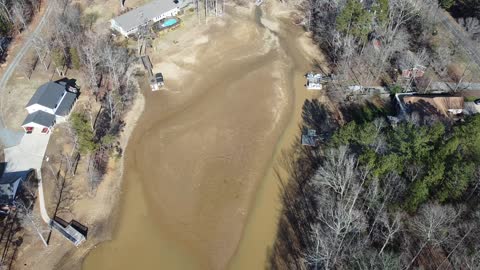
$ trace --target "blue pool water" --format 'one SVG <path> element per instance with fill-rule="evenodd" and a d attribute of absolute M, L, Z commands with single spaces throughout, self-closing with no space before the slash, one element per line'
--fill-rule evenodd
<path fill-rule="evenodd" d="M 166 20 L 162 25 L 162 27 L 168 27 L 173 25 L 177 23 L 177 19 L 173 18 Z"/>

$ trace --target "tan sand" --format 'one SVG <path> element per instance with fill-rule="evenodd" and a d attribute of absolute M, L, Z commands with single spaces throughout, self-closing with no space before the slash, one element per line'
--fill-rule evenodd
<path fill-rule="evenodd" d="M 191 32 L 178 37 L 180 44 L 187 43 L 192 45 L 163 49 L 156 69 L 164 73 L 168 90 L 161 92 L 146 92 L 146 109 L 130 140 L 125 161 L 124 195 L 122 199 L 120 214 L 112 241 L 98 246 L 85 261 L 83 269 L 225 269 L 237 248 L 259 184 L 265 176 L 272 180 L 272 161 L 282 146 L 277 144 L 280 138 L 285 142 L 292 139 L 299 114 L 298 109 L 306 96 L 305 92 L 296 98 L 296 91 L 304 91 L 302 73 L 310 65 L 297 45 L 300 29 L 291 29 L 280 36 L 256 24 L 251 11 L 238 10 L 223 18 L 225 24 L 220 27 L 212 24 L 205 33 L 207 40 L 199 33 L 192 38 Z M 233 261 L 233 269 L 256 269 L 266 258 L 265 248 L 275 231 L 275 216 L 267 222 L 267 239 L 261 238 L 258 253 L 242 253 L 244 249 L 253 243 L 247 227 L 247 240 L 243 241 L 236 257 L 248 260 L 253 257 L 252 264 Z M 267 25 L 276 31 L 285 31 L 278 25 L 270 18 Z M 193 43 L 199 36 L 203 42 Z M 288 135 L 283 131 L 288 126 Z M 268 214 L 276 208 L 270 208 Z M 181 76 L 176 72 L 182 70 Z"/>
<path fill-rule="evenodd" d="M 255 189 L 267 166 L 282 127 L 276 115 L 286 113 L 286 103 L 276 91 L 286 91 L 286 87 L 276 87 L 287 74 L 277 75 L 285 68 L 277 61 L 283 57 L 278 50 L 270 50 L 262 55 L 254 52 L 264 45 L 263 36 L 253 32 L 255 25 L 247 20 L 242 24 L 236 25 L 232 19 L 227 19 L 229 26 L 221 29 L 210 29 L 213 42 L 198 45 L 201 52 L 195 62 L 188 75 L 183 74 L 183 81 L 169 79 L 175 78 L 177 67 L 182 65 L 183 52 L 171 54 L 158 65 L 163 72 L 170 92 L 146 92 L 146 110 L 130 142 L 126 159 L 125 186 L 126 194 L 122 201 L 121 217 L 113 241 L 101 246 L 86 260 L 84 269 L 129 269 L 133 267 L 147 269 L 159 266 L 165 266 L 170 269 L 223 269 L 232 255 L 240 238 L 248 207 Z M 132 255 L 136 260 L 111 260 L 110 258 L 127 258 Z M 238 34 L 234 36 L 224 33 L 227 29 Z"/>

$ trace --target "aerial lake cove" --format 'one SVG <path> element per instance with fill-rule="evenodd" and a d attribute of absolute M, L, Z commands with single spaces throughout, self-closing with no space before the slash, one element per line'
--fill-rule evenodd
<path fill-rule="evenodd" d="M 162 47 L 161 55 L 151 55 L 156 68 L 165 75 L 166 83 L 165 90 L 152 92 L 145 88 L 143 92 L 145 99 L 144 110 L 129 140 L 125 157 L 122 190 L 113 228 L 112 240 L 97 245 L 85 259 L 82 269 L 263 269 L 267 261 L 267 252 L 275 237 L 277 219 L 280 209 L 278 180 L 275 170 L 282 171 L 277 161 L 283 150 L 288 148 L 296 138 L 303 100 L 313 96 L 304 89 L 303 72 L 310 68 L 309 54 L 318 54 L 300 27 L 292 25 L 286 13 L 275 13 L 275 4 L 261 7 L 227 7 L 225 16 L 197 29 L 179 28 L 174 35 L 175 45 Z"/>

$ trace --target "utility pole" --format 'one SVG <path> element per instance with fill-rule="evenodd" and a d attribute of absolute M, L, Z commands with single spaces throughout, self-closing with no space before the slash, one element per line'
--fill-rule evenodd
<path fill-rule="evenodd" d="M 205 22 L 207 25 L 208 10 L 208 0 L 205 0 L 204 5 L 205 3 Z"/>
<path fill-rule="evenodd" d="M 28 213 L 29 212 L 25 206 L 24 207 L 23 203 L 15 202 L 14 203 L 18 208 L 18 206 L 22 206 L 22 207 L 25 211 L 25 215 L 31 222 L 37 233 L 45 246 L 46 247 L 48 247 L 48 245 L 46 241 L 41 233 L 39 229 L 33 220 Z"/>
<path fill-rule="evenodd" d="M 197 18 L 198 23 L 200 23 L 199 10 L 199 0 L 194 0 L 195 2 L 195 6 Z"/>

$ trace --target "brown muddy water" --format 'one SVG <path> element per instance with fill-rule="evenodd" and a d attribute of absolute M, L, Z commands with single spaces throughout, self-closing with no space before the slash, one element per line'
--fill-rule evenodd
<path fill-rule="evenodd" d="M 231 10 L 219 25 L 213 25 L 204 33 L 194 38 L 188 32 L 179 41 L 190 45 L 163 51 L 159 67 L 163 72 L 168 86 L 166 91 L 156 92 L 145 91 L 146 107 L 126 150 L 123 191 L 119 215 L 112 241 L 101 244 L 89 254 L 83 265 L 83 270 L 117 269 L 264 269 L 268 247 L 273 243 L 280 204 L 278 198 L 278 187 L 273 169 L 281 149 L 287 148 L 298 134 L 298 124 L 304 99 L 309 95 L 303 87 L 303 73 L 311 67 L 297 42 L 302 30 L 285 22 L 261 19 L 261 11 Z"/>

